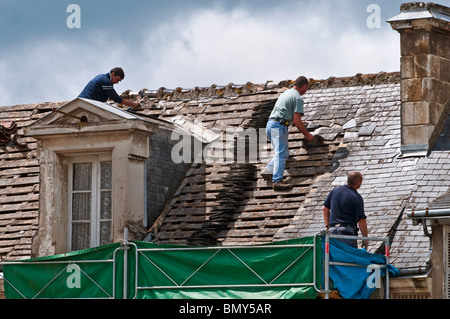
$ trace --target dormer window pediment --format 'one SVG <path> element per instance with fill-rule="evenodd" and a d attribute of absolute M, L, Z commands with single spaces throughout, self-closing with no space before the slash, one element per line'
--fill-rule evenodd
<path fill-rule="evenodd" d="M 34 126 L 62 124 L 60 123 L 76 124 L 83 120 L 81 116 L 87 116 L 87 123 L 113 122 L 136 119 L 137 117 L 115 106 L 105 103 L 82 98 L 77 98 L 56 109 L 54 109 L 52 113 L 44 117 L 32 124 Z"/>
<path fill-rule="evenodd" d="M 138 130 L 148 132 L 154 132 L 159 125 L 168 125 L 169 123 L 161 120 L 144 117 L 128 112 L 120 108 L 110 104 L 82 98 L 77 98 L 54 110 L 53 112 L 24 128 L 25 135 L 38 137 L 39 136 L 67 134 L 85 132 L 103 132 L 126 130 Z"/>

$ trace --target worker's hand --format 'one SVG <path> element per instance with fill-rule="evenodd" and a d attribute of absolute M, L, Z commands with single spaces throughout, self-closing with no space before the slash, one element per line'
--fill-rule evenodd
<path fill-rule="evenodd" d="M 315 141 L 315 140 L 314 136 L 310 133 L 309 133 L 305 135 L 305 139 L 311 142 L 314 141 Z"/>
<path fill-rule="evenodd" d="M 141 107 L 141 103 L 139 102 L 132 102 L 133 105 L 132 106 L 133 108 L 137 108 Z"/>
<path fill-rule="evenodd" d="M 366 248 L 364 249 L 368 250 L 369 244 L 368 245 L 368 240 L 362 240 L 362 248 Z"/>

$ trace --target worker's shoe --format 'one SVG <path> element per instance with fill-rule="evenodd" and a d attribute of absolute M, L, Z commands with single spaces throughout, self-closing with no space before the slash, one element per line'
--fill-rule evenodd
<path fill-rule="evenodd" d="M 274 182 L 273 185 L 273 190 L 277 191 L 281 191 L 288 190 L 292 189 L 293 186 L 291 184 L 287 183 L 284 181 L 280 181 L 278 182 Z"/>
<path fill-rule="evenodd" d="M 271 181 L 273 174 L 273 172 L 267 169 L 267 167 L 265 168 L 261 171 L 261 176 L 265 179 L 270 179 Z"/>

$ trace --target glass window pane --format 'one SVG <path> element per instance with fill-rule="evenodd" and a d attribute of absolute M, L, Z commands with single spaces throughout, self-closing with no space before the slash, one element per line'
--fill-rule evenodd
<path fill-rule="evenodd" d="M 100 219 L 111 219 L 111 191 L 102 191 L 101 193 L 101 197 L 100 210 L 101 208 L 100 215 Z"/>
<path fill-rule="evenodd" d="M 70 195 L 72 202 L 72 213 L 71 246 L 72 250 L 77 250 L 89 248 L 92 244 L 99 245 L 110 244 L 112 241 L 112 161 L 101 161 L 97 156 L 92 156 L 92 162 L 77 163 L 73 163 L 72 170 L 73 179 L 72 192 Z"/>
<path fill-rule="evenodd" d="M 78 190 L 91 190 L 92 186 L 92 163 L 74 163 L 73 166 L 73 190 L 77 191 Z"/>
<path fill-rule="evenodd" d="M 90 248 L 90 230 L 91 226 L 90 223 L 72 223 L 72 236 L 71 240 L 72 244 L 72 250 L 79 250 L 83 249 Z"/>
<path fill-rule="evenodd" d="M 110 161 L 103 161 L 100 163 L 101 175 L 101 189 L 112 189 L 112 162 Z"/>
<path fill-rule="evenodd" d="M 111 224 L 113 224 L 109 221 L 107 222 L 101 222 L 100 225 L 100 245 L 103 245 L 110 244 L 112 240 L 111 231 Z"/>
<path fill-rule="evenodd" d="M 100 197 L 100 240 L 99 244 L 102 245 L 110 244 L 112 240 L 112 222 L 110 221 L 112 218 L 111 208 L 112 202 L 111 196 L 112 182 L 112 161 L 101 161 L 100 164 L 100 190 L 101 188 Z"/>
<path fill-rule="evenodd" d="M 72 197 L 72 219 L 73 221 L 82 220 L 89 220 L 90 222 L 91 216 L 91 193 L 74 193 Z"/>

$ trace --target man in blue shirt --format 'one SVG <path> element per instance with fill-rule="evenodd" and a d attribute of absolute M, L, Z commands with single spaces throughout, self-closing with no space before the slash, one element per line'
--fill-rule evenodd
<path fill-rule="evenodd" d="M 361 232 L 364 237 L 367 237 L 367 231 L 366 216 L 364 212 L 364 203 L 362 197 L 357 191 L 361 186 L 363 179 L 362 173 L 356 172 L 351 172 L 348 176 L 346 185 L 339 186 L 331 191 L 324 203 L 323 212 L 323 216 L 326 228 L 333 234 L 348 235 L 357 236 L 358 232 L 357 224 Z M 357 248 L 357 241 L 352 239 L 337 239 L 355 248 Z M 363 247 L 368 247 L 368 243 L 367 240 L 363 240 Z"/>
<path fill-rule="evenodd" d="M 301 118 L 303 115 L 303 106 L 304 102 L 301 95 L 305 94 L 308 88 L 308 81 L 306 77 L 301 76 L 296 79 L 294 86 L 280 95 L 269 117 L 266 128 L 266 133 L 274 149 L 274 156 L 267 166 L 262 170 L 261 175 L 266 178 L 272 178 L 273 184 L 273 189 L 277 191 L 291 189 L 292 185 L 283 181 L 283 176 L 286 162 L 289 156 L 288 141 L 289 132 L 288 127 L 293 123 L 304 136 L 307 141 L 314 141 L 314 136 L 307 131 Z"/>
<path fill-rule="evenodd" d="M 102 102 L 106 102 L 109 98 L 110 99 L 119 104 L 123 104 L 135 108 L 140 106 L 140 103 L 136 102 L 129 101 L 120 97 L 114 89 L 113 85 L 118 83 L 125 78 L 124 71 L 120 68 L 113 68 L 110 72 L 105 74 L 101 74 L 97 76 L 88 83 L 78 97 L 90 99 Z"/>

